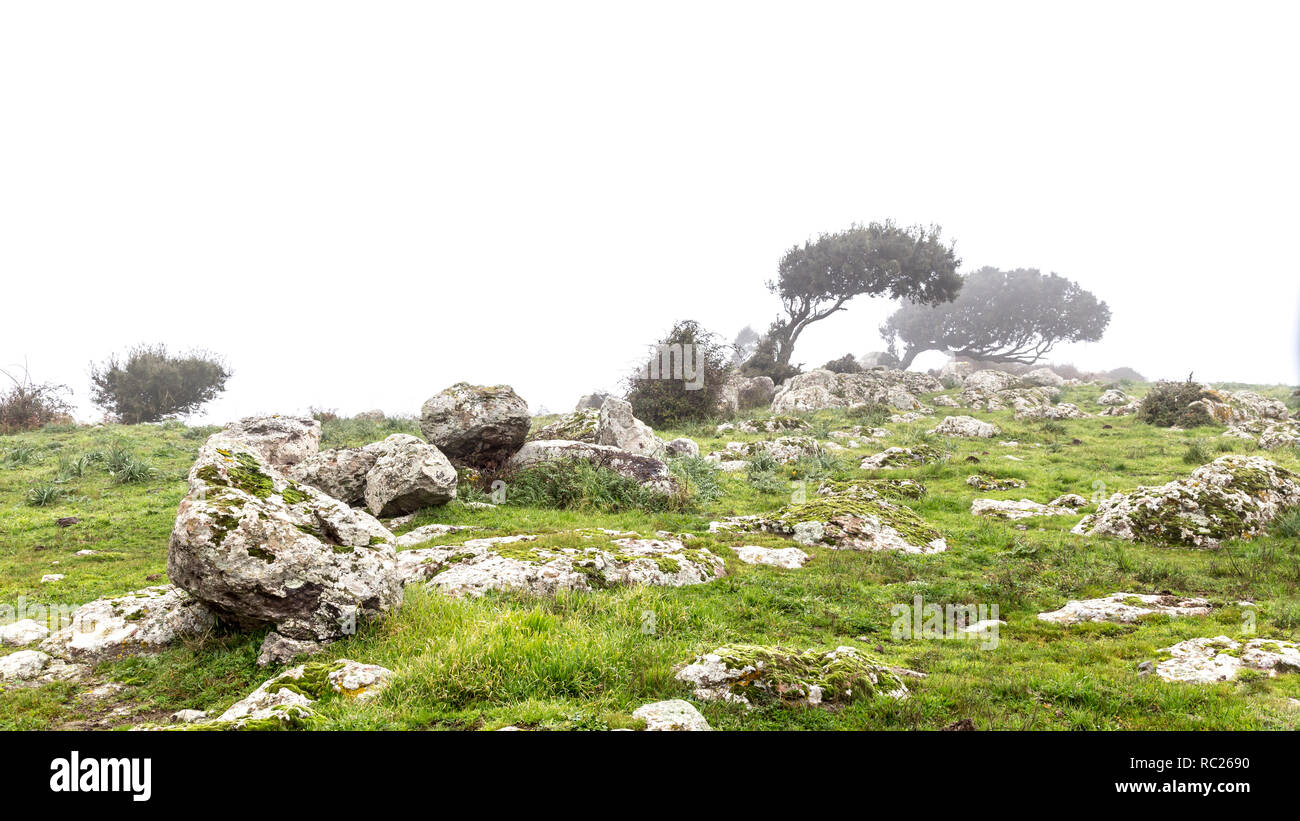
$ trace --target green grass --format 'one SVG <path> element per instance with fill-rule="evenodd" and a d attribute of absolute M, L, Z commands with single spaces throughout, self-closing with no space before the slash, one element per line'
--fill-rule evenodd
<path fill-rule="evenodd" d="M 324 702 L 312 728 L 492 729 L 507 725 L 577 730 L 635 726 L 629 714 L 642 703 L 692 694 L 672 677 L 674 667 L 726 643 L 777 644 L 796 649 L 853 645 L 928 675 L 907 700 L 863 699 L 836 710 L 760 708 L 696 702 L 714 727 L 726 729 L 934 729 L 968 717 L 981 729 L 1296 729 L 1300 714 L 1287 700 L 1300 697 L 1300 674 L 1207 686 L 1173 684 L 1138 675 L 1137 665 L 1171 643 L 1198 636 L 1242 636 L 1246 599 L 1257 603 L 1257 636 L 1300 639 L 1300 512 L 1287 512 L 1264 536 L 1202 551 L 1079 537 L 1068 532 L 1083 514 L 1006 522 L 970 516 L 972 498 L 1048 500 L 1067 492 L 1093 499 L 1142 484 L 1164 483 L 1225 452 L 1257 452 L 1251 441 L 1220 437 L 1217 427 L 1175 431 L 1141 424 L 1133 417 L 1017 422 L 1010 414 L 938 408 L 941 415 L 970 414 L 1000 425 L 1002 434 L 988 441 L 929 437 L 936 419 L 908 425 L 870 422 L 891 429 L 891 437 L 825 459 L 727 474 L 684 459 L 674 469 L 695 490 L 693 505 L 650 509 L 600 477 L 541 482 L 538 493 L 486 511 L 452 505 L 420 512 L 407 528 L 434 522 L 479 525 L 483 530 L 446 536 L 431 543 L 456 543 L 472 536 L 553 532 L 580 527 L 692 533 L 727 562 L 728 576 L 708 584 L 682 588 L 619 588 L 540 599 L 513 592 L 457 601 L 412 586 L 399 612 L 328 648 L 324 655 L 381 664 L 397 672 L 392 686 L 372 703 Z M 187 470 L 204 435 L 176 426 L 108 427 L 0 436 L 0 600 L 71 604 L 144 587 L 165 570 L 167 541 Z M 254 665 L 262 633 L 224 632 L 152 655 L 100 664 L 92 682 L 0 691 L 0 728 L 127 726 L 185 708 L 222 710 L 275 672 Z M 705 536 L 709 520 L 775 510 L 823 480 L 874 476 L 920 479 L 930 492 L 909 504 L 947 539 L 948 552 L 927 556 L 808 549 L 814 559 L 800 571 L 744 565 L 726 548 L 730 544 L 790 545 L 772 534 Z M 1075 599 L 1120 591 L 1205 595 L 1219 606 L 1207 617 L 1061 627 L 1037 621 L 1036 614 Z M 996 604 L 1005 625 L 997 649 L 980 649 L 979 642 L 892 638 L 890 608 L 921 595 L 927 604 Z M 951 456 L 935 464 L 871 474 L 856 468 L 863 456 L 900 443 L 941 445 Z M 325 441 L 334 446 L 365 444 L 413 423 L 340 420 L 325 425 Z M 780 434 L 715 433 L 711 424 L 658 432 L 662 437 L 692 434 L 703 453 Z M 106 455 L 121 452 L 155 470 L 136 483 L 118 483 Z M 817 434 L 863 422 L 860 415 L 823 411 L 806 417 Z M 1027 488 L 984 492 L 964 484 L 970 473 L 1026 480 Z M 27 504 L 30 487 L 64 487 L 68 494 L 41 508 Z M 1076 388 L 1061 397 L 1092 413 L 1099 388 Z M 89 700 L 86 691 L 105 680 L 126 685 L 109 699 Z M 1300 454 L 1283 451 L 1261 454 L 1300 472 Z M 41 574 L 65 573 L 58 585 L 40 585 Z M 83 520 L 68 529 L 54 525 L 61 515 Z M 117 718 L 108 711 L 125 703 L 134 711 Z"/>

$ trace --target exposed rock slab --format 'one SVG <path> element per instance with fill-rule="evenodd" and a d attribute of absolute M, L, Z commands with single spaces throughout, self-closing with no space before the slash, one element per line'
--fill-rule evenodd
<path fill-rule="evenodd" d="M 208 608 L 185 591 L 172 585 L 159 585 L 116 597 L 97 599 L 74 610 L 70 625 L 51 634 L 41 644 L 42 650 L 56 656 L 79 660 L 94 660 L 138 652 L 157 651 L 184 637 L 201 635 L 215 627 L 216 618 Z"/>
<path fill-rule="evenodd" d="M 1252 639 L 1242 644 L 1223 635 L 1212 638 L 1199 638 L 1186 640 L 1160 651 L 1169 656 L 1157 663 L 1156 672 L 1162 680 L 1174 682 L 1210 683 L 1234 680 L 1242 670 L 1255 670 L 1271 678 L 1283 673 L 1300 673 L 1300 645 L 1294 642 L 1271 639 Z"/>
<path fill-rule="evenodd" d="M 969 416 L 950 416 L 945 418 L 933 429 L 929 433 L 939 435 L 958 437 L 989 438 L 1000 434 L 1001 430 L 994 424 L 982 421 Z"/>
<path fill-rule="evenodd" d="M 1067 625 L 1085 622 L 1103 622 L 1132 623 L 1145 616 L 1159 614 L 1175 617 L 1208 615 L 1211 610 L 1210 602 L 1202 598 L 1180 597 L 1162 594 L 1142 594 L 1118 592 L 1102 598 L 1079 600 L 1071 600 L 1059 610 L 1037 614 L 1037 618 L 1042 621 Z"/>
<path fill-rule="evenodd" d="M 742 562 L 749 564 L 758 564 L 790 569 L 798 569 L 804 566 L 811 559 L 810 555 L 798 548 L 772 548 L 750 545 L 746 545 L 731 548 Z"/>
<path fill-rule="evenodd" d="M 711 731 L 712 728 L 702 714 L 689 702 L 679 699 L 674 699 L 643 705 L 632 713 L 632 717 L 646 722 L 646 731 Z"/>
<path fill-rule="evenodd" d="M 697 698 L 738 702 L 748 707 L 760 703 L 775 703 L 787 706 L 827 706 L 873 697 L 905 698 L 909 693 L 902 677 L 921 675 L 886 666 L 852 647 L 842 646 L 830 651 L 815 650 L 791 651 L 776 647 L 736 644 L 717 648 L 714 652 L 699 656 L 676 673 L 676 678 L 691 685 Z"/>

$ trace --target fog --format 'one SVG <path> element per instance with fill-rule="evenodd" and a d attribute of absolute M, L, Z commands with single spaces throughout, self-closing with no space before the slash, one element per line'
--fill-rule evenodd
<path fill-rule="evenodd" d="M 205 418 L 325 408 L 415 413 L 426 397 L 457 381 L 512 384 L 534 409 L 569 410 L 580 394 L 613 386 L 674 320 L 694 318 L 729 341 L 747 323 L 762 331 L 780 310 L 765 286 L 785 249 L 814 235 L 875 219 L 942 225 L 968 271 L 986 265 L 1054 270 L 1107 300 L 1114 317 L 1101 343 L 1059 347 L 1049 359 L 1101 370 L 1130 365 L 1149 377 L 1300 383 L 1300 284 L 1293 241 L 1300 176 L 1294 5 L 1094 4 L 1064 8 L 1032 4 L 597 4 L 348 4 L 305 2 L 7 4 L 0 8 L 0 272 L 0 365 L 73 387 L 81 419 L 97 418 L 88 400 L 88 364 L 143 341 L 222 353 L 236 372 Z M 884 347 L 875 329 L 896 305 L 864 296 L 803 334 L 793 358 L 807 366 Z M 945 357 L 928 353 L 914 367 L 936 367 Z"/>

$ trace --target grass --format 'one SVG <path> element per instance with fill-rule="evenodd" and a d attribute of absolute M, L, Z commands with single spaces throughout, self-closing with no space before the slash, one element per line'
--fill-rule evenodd
<path fill-rule="evenodd" d="M 1133 416 L 1018 422 L 1010 414 L 940 408 L 939 416 L 969 414 L 996 423 L 1003 432 L 991 440 L 944 439 L 926 434 L 938 419 L 907 425 L 871 421 L 892 431 L 889 438 L 796 465 L 760 464 L 747 473 L 719 473 L 699 460 L 675 460 L 672 470 L 694 490 L 693 503 L 649 507 L 605 476 L 542 476 L 530 490 L 512 482 L 506 505 L 479 511 L 455 505 L 420 512 L 407 528 L 435 522 L 478 525 L 480 531 L 442 536 L 433 545 L 484 535 L 555 532 L 580 527 L 689 533 L 726 560 L 728 575 L 710 584 L 680 588 L 619 588 L 540 599 L 510 592 L 459 601 L 411 587 L 399 612 L 326 649 L 325 655 L 381 664 L 397 672 L 393 685 L 371 704 L 325 702 L 312 728 L 493 729 L 504 725 L 579 730 L 635 726 L 630 712 L 650 700 L 693 697 L 673 676 L 674 667 L 726 643 L 776 644 L 795 649 L 855 645 L 891 663 L 927 672 L 908 700 L 863 699 L 833 711 L 696 703 L 714 727 L 726 729 L 936 729 L 966 717 L 981 729 L 1291 729 L 1300 727 L 1300 674 L 1205 686 L 1171 684 L 1138 675 L 1137 665 L 1178 640 L 1223 634 L 1240 638 L 1253 610 L 1257 636 L 1300 640 L 1300 510 L 1283 513 L 1265 535 L 1203 552 L 1069 534 L 1082 514 L 1008 522 L 970 516 L 972 498 L 1048 500 L 1067 492 L 1091 499 L 1188 475 L 1192 452 L 1207 461 L 1224 452 L 1258 453 L 1300 472 L 1296 451 L 1263 452 L 1212 427 L 1178 431 L 1141 424 Z M 189 466 L 206 433 L 173 426 L 105 427 L 0 436 L 0 602 L 79 603 L 144 587 L 164 577 L 167 540 Z M 94 676 L 125 686 L 109 700 L 88 700 L 90 682 L 0 691 L 0 728 L 126 726 L 186 708 L 222 710 L 275 672 L 254 665 L 262 633 L 219 632 L 157 654 L 102 663 Z M 808 549 L 814 560 L 797 572 L 742 564 L 729 545 L 788 546 L 791 542 L 768 534 L 707 535 L 709 520 L 775 510 L 822 480 L 875 476 L 920 479 L 930 492 L 909 504 L 947 539 L 948 552 L 929 556 Z M 1206 596 L 1219 606 L 1207 617 L 1065 627 L 1039 622 L 1035 615 L 1075 599 L 1122 591 Z M 891 608 L 920 595 L 927 604 L 994 604 L 1005 622 L 997 649 L 981 650 L 979 642 L 894 638 Z M 939 463 L 872 474 L 856 468 L 863 456 L 900 443 L 938 445 L 951 454 Z M 324 440 L 332 446 L 357 445 L 416 427 L 409 421 L 334 420 L 325 424 Z M 715 433 L 711 424 L 658 432 L 666 439 L 690 432 L 704 453 L 781 434 Z M 147 462 L 154 472 L 133 483 L 119 483 L 109 464 L 116 451 Z M 863 413 L 824 411 L 805 417 L 818 434 L 862 423 Z M 1024 479 L 1028 487 L 987 493 L 964 484 L 976 472 L 992 477 Z M 36 508 L 25 501 L 30 487 L 65 488 L 68 494 Z M 1099 388 L 1074 388 L 1061 398 L 1091 412 Z M 68 577 L 58 585 L 40 585 L 40 576 L 55 571 Z M 67 529 L 54 524 L 63 515 L 82 519 Z M 134 712 L 114 717 L 110 708 L 123 705 Z"/>

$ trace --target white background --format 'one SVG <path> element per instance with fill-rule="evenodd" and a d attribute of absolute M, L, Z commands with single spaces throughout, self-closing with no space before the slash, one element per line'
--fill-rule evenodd
<path fill-rule="evenodd" d="M 611 386 L 676 319 L 695 318 L 729 340 L 747 323 L 762 331 L 779 307 L 764 287 L 784 249 L 815 234 L 878 218 L 941 224 L 969 270 L 979 266 L 1034 267 L 1071 277 L 1110 303 L 1115 317 L 1103 343 L 1059 349 L 1051 358 L 1087 367 L 1133 366 L 1150 377 L 1297 383 L 1300 294 L 1295 235 L 1300 178 L 1295 4 L 1097 3 L 491 3 L 169 2 L 3 3 L 0 14 L 0 366 L 29 365 L 35 379 L 70 383 L 88 419 L 88 364 L 142 340 L 223 353 L 236 372 L 208 419 L 316 407 L 415 413 L 425 397 L 458 380 L 512 384 L 537 409 L 568 410 L 582 392 Z M 865 297 L 804 335 L 794 358 L 809 365 L 882 347 L 875 329 L 894 305 Z"/>

